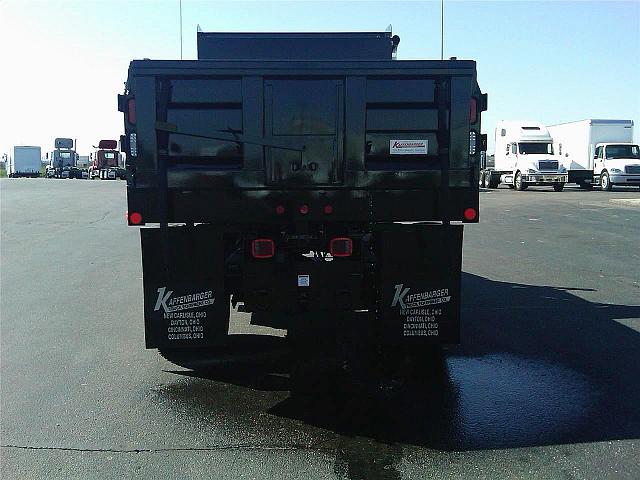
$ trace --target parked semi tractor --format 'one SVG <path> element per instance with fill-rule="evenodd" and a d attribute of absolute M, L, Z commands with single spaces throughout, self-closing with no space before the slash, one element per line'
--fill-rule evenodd
<path fill-rule="evenodd" d="M 41 148 L 38 146 L 14 146 L 13 151 L 13 156 L 8 159 L 7 164 L 7 175 L 10 177 L 39 177 L 42 165 L 41 156 Z"/>
<path fill-rule="evenodd" d="M 634 122 L 630 120 L 618 120 L 588 119 L 548 127 L 554 139 L 554 146 L 558 155 L 569 168 L 569 182 L 575 181 L 583 188 L 590 188 L 594 185 L 599 185 L 602 190 L 610 190 L 615 185 L 635 185 L 640 186 L 640 157 L 638 146 L 633 143 L 633 132 Z"/>
<path fill-rule="evenodd" d="M 495 155 L 493 167 L 483 164 L 480 176 L 480 186 L 490 188 L 497 188 L 500 182 L 521 191 L 532 185 L 552 185 L 555 191 L 562 191 L 568 178 L 567 170 L 563 165 L 554 155 L 553 140 L 546 127 L 538 122 L 524 121 L 499 121 L 495 130 Z"/>
<path fill-rule="evenodd" d="M 87 178 L 88 174 L 86 169 L 81 168 L 76 165 L 78 155 L 74 148 L 74 143 L 73 139 L 67 138 L 56 138 L 54 144 L 55 150 L 48 154 L 49 164 L 46 168 L 46 178 L 75 178 L 80 179 Z"/>
<path fill-rule="evenodd" d="M 98 147 L 92 156 L 89 168 L 89 177 L 103 179 L 126 179 L 126 171 L 119 165 L 120 153 L 117 149 L 117 140 L 100 140 Z"/>
<path fill-rule="evenodd" d="M 477 223 L 479 216 L 479 160 L 487 139 L 481 135 L 481 115 L 488 101 L 477 85 L 475 61 L 393 60 L 399 38 L 390 33 L 272 34 L 198 33 L 198 61 L 135 60 L 130 63 L 125 92 L 117 100 L 124 117 L 123 147 L 127 155 L 128 225 L 141 227 L 146 347 L 159 349 L 163 357 L 192 369 L 229 353 L 243 335 L 229 335 L 230 304 L 252 313 L 253 324 L 287 329 L 286 343 L 293 354 L 292 365 L 300 365 L 321 350 L 331 363 L 347 367 L 366 358 L 367 369 L 416 361 L 434 345 L 460 342 L 460 294 L 463 223 Z"/>

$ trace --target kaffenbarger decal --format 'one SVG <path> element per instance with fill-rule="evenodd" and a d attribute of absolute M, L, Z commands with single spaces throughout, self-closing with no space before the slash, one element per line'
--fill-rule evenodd
<path fill-rule="evenodd" d="M 158 295 L 154 309 L 155 312 L 163 308 L 165 313 L 174 312 L 193 309 L 209 305 L 213 305 L 215 298 L 213 298 L 213 291 L 211 290 L 190 294 L 173 297 L 173 290 L 167 291 L 167 287 L 161 287 L 157 289 Z"/>
<path fill-rule="evenodd" d="M 428 140 L 414 139 L 412 140 L 390 140 L 390 155 L 426 155 L 428 151 Z"/>
<path fill-rule="evenodd" d="M 407 337 L 412 336 L 439 336 L 439 322 L 440 318 L 443 314 L 443 304 L 448 304 L 451 300 L 451 296 L 448 288 L 428 290 L 412 293 L 410 287 L 405 287 L 404 284 L 396 284 L 391 307 L 398 307 L 400 316 L 403 320 L 403 336 Z"/>
<path fill-rule="evenodd" d="M 171 343 L 184 341 L 188 342 L 199 341 L 204 341 L 208 332 L 211 319 L 211 308 L 215 303 L 214 290 L 207 290 L 183 293 L 179 291 L 177 295 L 174 290 L 164 286 L 157 289 L 157 295 L 153 311 L 158 316 L 156 317 L 164 331 L 162 335 L 166 341 Z"/>

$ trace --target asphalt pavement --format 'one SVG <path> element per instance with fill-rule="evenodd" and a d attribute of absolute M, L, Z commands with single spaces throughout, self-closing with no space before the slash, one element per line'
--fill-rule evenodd
<path fill-rule="evenodd" d="M 222 478 L 351 479 L 640 478 L 640 214 L 640 191 L 587 192 L 571 187 L 557 193 L 545 187 L 518 192 L 504 188 L 481 192 L 481 222 L 465 228 L 463 275 L 463 344 L 448 348 L 443 362 L 434 366 L 433 380 L 427 388 L 405 395 L 374 398 L 343 394 L 297 401 L 290 397 L 287 376 L 195 375 L 144 349 L 140 247 L 138 229 L 124 226 L 125 184 L 120 181 L 1 179 L 0 184 L 0 349 L 0 472 L 3 479 L 58 478 Z M 236 331 L 248 329 L 248 314 L 232 314 Z"/>

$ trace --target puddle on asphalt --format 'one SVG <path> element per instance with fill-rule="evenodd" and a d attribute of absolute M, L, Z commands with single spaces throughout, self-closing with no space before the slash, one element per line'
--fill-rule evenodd
<path fill-rule="evenodd" d="M 196 412 L 203 418 L 234 418 L 234 428 L 242 430 L 258 418 L 269 419 L 256 423 L 270 426 L 261 433 L 268 439 L 275 426 L 295 437 L 294 431 L 306 432 L 303 436 L 312 438 L 319 434 L 317 426 L 327 432 L 338 433 L 346 457 L 366 455 L 361 446 L 350 445 L 354 437 L 370 438 L 387 445 L 413 445 L 445 450 L 467 450 L 522 447 L 573 442 L 594 427 L 593 419 L 598 417 L 598 391 L 585 376 L 564 366 L 507 354 L 493 354 L 479 357 L 450 356 L 429 370 L 430 380 L 424 379 L 416 391 L 409 388 L 395 394 L 374 394 L 370 389 L 362 393 L 333 389 L 328 393 L 295 399 L 287 394 L 288 385 L 266 386 L 236 383 L 236 387 L 226 388 L 228 378 L 192 374 L 195 378 L 157 389 L 154 396 L 170 400 L 168 408 L 175 409 L 177 405 L 191 404 L 185 412 Z M 296 420 L 296 424 L 280 423 L 282 419 Z M 350 454 L 351 446 L 359 453 Z"/>
<path fill-rule="evenodd" d="M 561 366 L 504 354 L 480 357 L 450 357 L 447 361 L 453 404 L 449 406 L 451 414 L 449 427 L 454 445 L 464 448 L 483 448 L 534 445 L 557 442 L 580 426 L 588 417 L 596 401 L 594 390 L 585 377 L 574 371 Z"/>

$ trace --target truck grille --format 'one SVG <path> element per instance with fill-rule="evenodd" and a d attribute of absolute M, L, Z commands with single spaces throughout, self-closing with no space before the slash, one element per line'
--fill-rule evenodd
<path fill-rule="evenodd" d="M 544 161 L 539 161 L 539 170 L 542 171 L 549 170 L 553 171 L 557 171 L 558 169 L 558 161 L 552 160 L 542 160 Z"/>
<path fill-rule="evenodd" d="M 640 174 L 640 165 L 627 165 L 629 166 L 625 166 L 625 173 L 628 174 Z"/>

